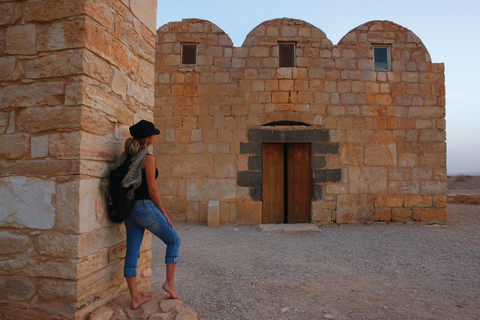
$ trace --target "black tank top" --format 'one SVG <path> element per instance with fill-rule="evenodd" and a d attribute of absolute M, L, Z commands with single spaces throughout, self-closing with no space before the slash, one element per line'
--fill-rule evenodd
<path fill-rule="evenodd" d="M 137 200 L 151 200 L 151 198 L 148 192 L 148 188 L 146 178 L 145 170 L 143 168 L 142 170 L 142 181 L 139 187 L 135 190 L 135 194 L 134 199 Z M 158 175 L 158 170 L 159 169 L 155 168 L 155 179 L 157 179 Z"/>

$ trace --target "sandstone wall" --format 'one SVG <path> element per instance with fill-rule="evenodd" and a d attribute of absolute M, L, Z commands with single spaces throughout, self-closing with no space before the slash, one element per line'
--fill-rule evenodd
<path fill-rule="evenodd" d="M 23 1 L 1 1 L 0 6 L 0 233 L 3 249 L 0 255 L 0 312 L 8 319 L 84 319 L 89 312 L 108 301 L 118 292 L 126 289 L 123 278 L 124 226 L 110 224 L 105 215 L 105 202 L 100 190 L 100 182 L 111 162 L 122 148 L 123 141 L 128 135 L 128 126 L 141 119 L 152 119 L 154 46 L 156 1 L 124 0 L 27 0 Z M 150 284 L 150 237 L 146 237 L 139 270 L 144 279 L 139 288 L 148 289 Z"/>
<path fill-rule="evenodd" d="M 444 65 L 432 62 L 424 45 L 413 32 L 389 21 L 372 21 L 353 29 L 337 45 L 333 45 L 322 31 L 306 22 L 292 19 L 278 19 L 264 22 L 252 30 L 241 47 L 234 47 L 229 37 L 219 28 L 206 20 L 188 19 L 166 24 L 157 30 L 155 82 L 155 123 L 164 130 L 156 146 L 156 161 L 161 164 L 159 188 L 168 211 L 175 214 L 177 219 L 189 221 L 206 221 L 209 200 L 220 200 L 220 218 L 222 223 L 233 222 L 245 224 L 261 223 L 262 207 L 262 142 L 307 142 L 312 144 L 312 222 L 319 224 L 372 222 L 376 221 L 446 223 L 446 166 Z M 296 68 L 278 68 L 278 45 L 280 41 L 296 42 Z M 374 72 L 372 45 L 388 45 L 391 53 L 391 70 Z M 181 66 L 181 43 L 198 43 L 198 64 L 194 66 Z"/>

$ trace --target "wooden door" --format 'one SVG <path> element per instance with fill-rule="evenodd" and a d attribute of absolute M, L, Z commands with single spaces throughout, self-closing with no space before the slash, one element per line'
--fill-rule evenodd
<path fill-rule="evenodd" d="M 285 183 L 284 174 L 285 169 L 284 164 L 284 144 L 263 144 L 263 174 L 262 178 L 263 198 L 262 200 L 263 204 L 263 223 L 283 223 L 284 219 L 285 209 L 284 205 L 285 201 L 285 194 L 284 187 Z"/>
<path fill-rule="evenodd" d="M 311 185 L 310 162 L 311 153 L 310 148 L 310 144 L 306 143 L 302 144 L 287 144 L 287 178 L 286 183 L 287 205 L 287 217 L 288 223 L 307 223 L 311 222 Z"/>

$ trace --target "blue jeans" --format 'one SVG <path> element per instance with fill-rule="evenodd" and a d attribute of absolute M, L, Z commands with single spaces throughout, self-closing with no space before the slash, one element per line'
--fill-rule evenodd
<path fill-rule="evenodd" d="M 178 254 L 180 243 L 180 239 L 174 229 L 168 225 L 167 220 L 151 200 L 139 200 L 134 203 L 133 208 L 125 222 L 126 230 L 126 254 L 124 268 L 124 277 L 135 277 L 137 272 L 137 262 L 139 257 L 141 245 L 145 229 L 147 229 L 159 238 L 167 245 L 165 259 L 165 264 L 178 263 Z"/>

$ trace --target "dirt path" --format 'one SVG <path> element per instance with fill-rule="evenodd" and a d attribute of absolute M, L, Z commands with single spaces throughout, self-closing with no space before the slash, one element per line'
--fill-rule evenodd
<path fill-rule="evenodd" d="M 405 225 L 381 225 L 331 226 L 322 228 L 322 232 L 314 233 L 289 234 L 285 233 L 269 234 L 252 227 L 239 227 L 224 225 L 218 228 L 209 228 L 204 225 L 176 223 L 176 228 L 182 239 L 181 256 L 177 274 L 177 289 L 183 303 L 194 308 L 200 319 L 425 319 L 480 319 L 480 206 L 458 205 L 449 205 L 449 223 L 448 227 Z M 153 241 L 153 291 L 160 291 L 164 275 L 164 245 L 159 241 Z"/>

